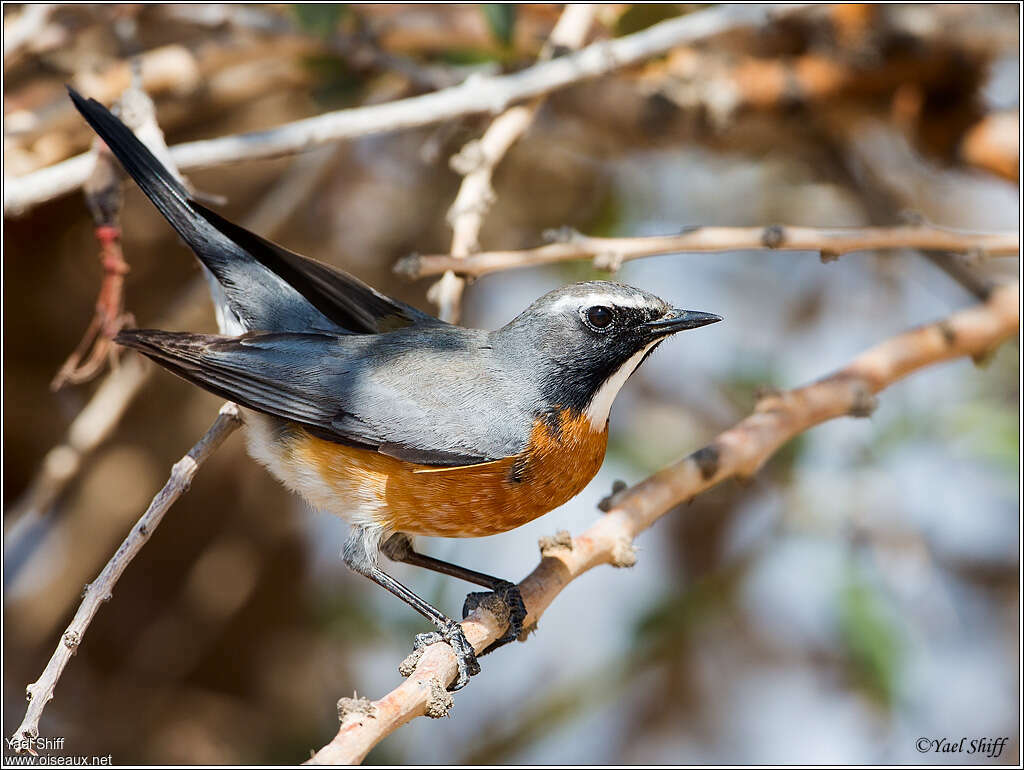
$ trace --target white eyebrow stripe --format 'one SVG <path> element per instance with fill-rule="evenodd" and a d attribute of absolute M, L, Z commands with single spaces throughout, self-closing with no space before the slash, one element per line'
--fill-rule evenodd
<path fill-rule="evenodd" d="M 643 295 L 638 293 L 630 296 L 613 295 L 605 293 L 594 292 L 589 294 L 579 296 L 569 295 L 560 298 L 548 308 L 553 313 L 562 312 L 568 305 L 574 309 L 581 307 L 587 307 L 593 305 L 609 305 L 621 307 L 644 308 L 656 308 L 652 302 Z"/>

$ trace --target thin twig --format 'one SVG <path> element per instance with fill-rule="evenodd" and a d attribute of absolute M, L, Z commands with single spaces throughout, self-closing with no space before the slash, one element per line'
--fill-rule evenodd
<path fill-rule="evenodd" d="M 817 252 L 825 262 L 852 252 L 872 250 L 910 248 L 959 252 L 975 258 L 1019 255 L 1019 237 L 1017 232 L 978 233 L 926 225 L 850 228 L 819 228 L 772 225 L 764 227 L 697 227 L 677 235 L 622 238 L 604 238 L 585 236 L 574 232 L 560 233 L 556 243 L 525 250 L 481 252 L 463 259 L 451 255 L 415 255 L 401 259 L 395 266 L 395 272 L 413 279 L 440 274 L 450 270 L 467 277 L 479 277 L 496 271 L 549 264 L 568 260 L 593 259 L 596 267 L 613 271 L 624 261 L 662 254 L 693 252 L 718 252 L 744 250 L 784 250 Z"/>
<path fill-rule="evenodd" d="M 480 250 L 479 237 L 485 218 L 495 199 L 492 183 L 493 172 L 509 150 L 528 130 L 545 99 L 541 96 L 505 111 L 492 122 L 481 138 L 465 145 L 451 160 L 452 169 L 464 175 L 459 190 L 447 216 L 453 230 L 451 253 L 454 258 L 463 258 Z M 556 52 L 579 49 L 585 41 L 596 11 L 595 6 L 588 4 L 567 5 L 541 53 L 541 60 L 549 59 Z M 449 270 L 428 292 L 428 298 L 438 305 L 440 318 L 451 323 L 458 322 L 465 281 Z"/>
<path fill-rule="evenodd" d="M 750 478 L 786 441 L 820 423 L 841 416 L 867 416 L 875 406 L 875 394 L 918 369 L 961 356 L 984 357 L 1004 341 L 1016 335 L 1019 327 L 1019 284 L 999 286 L 986 303 L 955 313 L 946 319 L 897 335 L 862 353 L 846 367 L 810 385 L 762 397 L 752 414 L 699 450 L 632 487 L 613 495 L 604 507 L 609 512 L 581 536 L 542 540 L 542 561 L 519 586 L 528 611 L 527 624 L 534 624 L 557 596 L 572 580 L 601 563 L 624 567 L 635 563 L 634 538 L 675 506 L 730 478 Z M 351 764 L 360 762 L 377 743 L 402 725 L 421 715 L 443 716 L 451 703 L 444 688 L 456 675 L 455 657 L 449 646 L 437 644 L 427 648 L 420 659 L 403 665 L 412 672 L 406 681 L 382 699 L 345 712 L 338 734 L 308 761 L 313 764 Z M 500 620 L 485 609 L 478 609 L 462 623 L 467 638 L 479 652 L 504 633 L 508 618 Z"/>
<path fill-rule="evenodd" d="M 86 587 L 83 600 L 39 679 L 27 687 L 29 703 L 25 717 L 13 736 L 17 742 L 38 737 L 40 719 L 47 704 L 52 700 L 55 687 L 68 663 L 80 644 L 89 625 L 102 603 L 110 599 L 117 580 L 148 540 L 174 502 L 188 489 L 197 470 L 206 460 L 242 422 L 237 406 L 231 403 L 224 403 L 213 425 L 185 456 L 174 465 L 168 480 L 103 569 L 95 581 Z M 31 751 L 30 744 L 25 749 Z"/>
<path fill-rule="evenodd" d="M 306 151 L 318 145 L 370 134 L 429 125 L 463 116 L 484 113 L 499 114 L 513 104 L 604 75 L 660 55 L 677 46 L 703 40 L 733 29 L 765 23 L 772 15 L 790 14 L 802 8 L 798 3 L 778 6 L 724 6 L 707 9 L 654 25 L 642 31 L 610 41 L 600 41 L 576 53 L 537 64 L 513 74 L 471 78 L 456 87 L 383 104 L 336 111 L 290 123 L 268 130 L 186 143 L 171 148 L 171 154 L 179 169 L 186 170 L 260 158 L 276 157 Z M 88 153 L 14 179 L 4 180 L 4 216 L 21 213 L 37 204 L 74 190 L 84 182 L 92 166 Z"/>

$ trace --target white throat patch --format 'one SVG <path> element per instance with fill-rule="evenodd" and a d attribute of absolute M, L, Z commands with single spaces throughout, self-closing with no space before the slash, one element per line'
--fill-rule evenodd
<path fill-rule="evenodd" d="M 653 346 L 661 340 L 655 340 L 629 358 L 613 375 L 606 380 L 592 398 L 585 411 L 585 415 L 594 431 L 603 432 L 606 426 L 612 403 L 623 385 Z"/>

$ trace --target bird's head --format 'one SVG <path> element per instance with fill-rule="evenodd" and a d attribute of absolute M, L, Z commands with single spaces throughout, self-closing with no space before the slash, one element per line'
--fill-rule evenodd
<path fill-rule="evenodd" d="M 594 281 L 568 285 L 544 295 L 497 333 L 515 344 L 524 359 L 541 370 L 537 373 L 545 402 L 552 407 L 570 408 L 586 416 L 594 430 L 604 431 L 612 402 L 626 380 L 660 342 L 680 331 L 692 329 L 722 320 L 718 315 L 674 308 L 653 294 L 619 283 Z"/>

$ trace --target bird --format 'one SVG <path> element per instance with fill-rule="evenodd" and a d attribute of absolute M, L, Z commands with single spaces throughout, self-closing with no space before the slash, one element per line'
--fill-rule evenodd
<path fill-rule="evenodd" d="M 198 259 L 210 283 L 220 334 L 204 334 L 148 329 L 122 329 L 114 341 L 138 351 L 181 378 L 243 407 L 248 453 L 313 507 L 336 514 L 350 522 L 341 558 L 348 567 L 388 590 L 426 618 L 436 630 L 415 636 L 416 649 L 444 641 L 454 649 L 458 668 L 451 690 L 462 689 L 481 667 L 459 624 L 382 569 L 379 556 L 433 570 L 489 589 L 468 595 L 462 617 L 492 593 L 510 609 L 508 631 L 481 655 L 519 638 L 527 611 L 514 583 L 421 554 L 412 537 L 478 537 L 509 531 L 553 510 L 577 495 L 599 470 L 607 447 L 609 409 L 626 380 L 664 340 L 677 333 L 723 320 L 717 314 L 677 309 L 651 293 L 616 282 L 590 281 L 567 285 L 545 294 L 498 330 L 482 330 L 452 325 L 378 291 L 344 271 L 290 251 L 229 221 L 195 200 L 181 181 L 107 107 L 68 88 L 70 100 Z"/>

